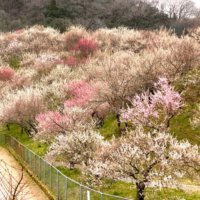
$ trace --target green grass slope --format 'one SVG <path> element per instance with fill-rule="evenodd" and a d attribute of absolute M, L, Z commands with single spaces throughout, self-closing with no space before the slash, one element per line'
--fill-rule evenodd
<path fill-rule="evenodd" d="M 200 104 L 200 66 L 199 68 L 191 71 L 187 74 L 175 82 L 175 88 L 180 92 L 182 97 L 183 97 L 184 105 L 183 107 L 178 114 L 173 118 L 171 122 L 170 127 L 171 132 L 175 134 L 175 137 L 176 135 L 178 139 L 188 139 L 191 143 L 200 145 L 200 128 L 196 128 L 192 127 L 191 122 L 192 120 L 198 104 Z"/>

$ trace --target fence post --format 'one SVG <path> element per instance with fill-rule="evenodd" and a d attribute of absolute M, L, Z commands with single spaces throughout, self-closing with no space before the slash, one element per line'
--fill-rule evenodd
<path fill-rule="evenodd" d="M 39 179 L 42 180 L 42 178 L 41 173 L 42 175 L 41 168 L 41 158 L 39 158 Z"/>
<path fill-rule="evenodd" d="M 46 185 L 46 165 L 44 161 L 42 160 L 44 164 L 44 182 Z"/>
<path fill-rule="evenodd" d="M 66 177 L 65 182 L 65 195 L 64 200 L 67 200 L 67 196 L 68 184 L 68 179 Z"/>
<path fill-rule="evenodd" d="M 50 187 L 52 190 L 52 166 L 50 164 Z"/>
<path fill-rule="evenodd" d="M 34 171 L 36 174 L 36 155 L 34 153 Z"/>
<path fill-rule="evenodd" d="M 82 200 L 82 185 L 80 185 L 80 200 Z"/>
<path fill-rule="evenodd" d="M 57 184 L 57 190 L 56 188 L 57 194 L 57 199 L 59 200 L 60 199 L 59 196 L 59 175 L 58 170 L 56 170 L 57 174 L 57 182 L 56 180 Z"/>
<path fill-rule="evenodd" d="M 90 190 L 87 190 L 87 200 L 90 200 Z"/>
<path fill-rule="evenodd" d="M 103 200 L 103 193 L 101 193 L 101 195 L 100 200 Z"/>

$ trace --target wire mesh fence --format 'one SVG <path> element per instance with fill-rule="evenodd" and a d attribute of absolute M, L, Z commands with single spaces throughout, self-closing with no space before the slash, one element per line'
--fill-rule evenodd
<path fill-rule="evenodd" d="M 49 188 L 52 193 L 53 193 L 57 200 L 130 200 L 130 199 L 113 195 L 103 193 L 99 191 L 94 190 L 66 176 L 60 171 L 49 163 L 47 162 L 41 157 L 37 155 L 22 144 L 14 138 L 8 135 L 0 135 L 0 145 L 5 145 L 11 147 L 22 159 L 29 168 L 40 181 Z"/>

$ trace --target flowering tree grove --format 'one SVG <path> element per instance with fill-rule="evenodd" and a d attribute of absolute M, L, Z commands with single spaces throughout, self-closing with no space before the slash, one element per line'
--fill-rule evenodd
<path fill-rule="evenodd" d="M 171 30 L 156 30 L 152 31 L 123 28 L 108 29 L 104 28 L 93 31 L 89 31 L 82 27 L 71 27 L 66 32 L 61 33 L 51 28 L 46 28 L 42 26 L 36 26 L 22 30 L 0 34 L 0 125 L 18 124 L 31 137 L 46 142 L 50 147 L 46 158 L 58 165 L 60 159 L 71 168 L 76 167 L 88 171 L 97 178 L 107 177 L 116 180 L 131 180 L 136 186 L 139 200 L 143 200 L 145 196 L 145 188 L 161 182 L 168 183 L 190 172 L 198 171 L 200 160 L 198 147 L 192 145 L 186 141 L 179 141 L 169 133 L 172 118 L 178 113 L 182 114 L 188 106 L 186 96 L 183 91 L 183 97 L 171 86 L 168 80 L 173 82 L 183 76 L 184 88 L 188 88 L 186 81 L 198 85 L 193 79 L 189 80 L 185 74 L 189 71 L 199 71 L 200 61 L 200 28 L 190 31 L 189 35 L 178 38 Z M 118 134 L 122 127 L 122 122 L 126 124 L 126 130 L 118 137 L 106 142 L 100 134 L 108 135 L 109 128 L 113 128 L 113 122 L 107 118 L 111 114 L 115 118 L 118 129 L 110 131 Z M 191 123 L 197 130 L 200 126 L 200 109 L 197 109 L 191 117 Z M 96 125 L 102 125 L 105 118 L 107 123 L 98 133 Z M 197 72 L 194 79 L 198 79 L 199 75 Z M 186 102 L 183 108 L 184 96 Z M 178 134 L 182 134 L 180 128 Z M 120 5 L 124 2 L 120 0 Z"/>

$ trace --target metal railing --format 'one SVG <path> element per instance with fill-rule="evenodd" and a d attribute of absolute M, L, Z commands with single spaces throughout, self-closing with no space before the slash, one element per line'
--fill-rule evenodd
<path fill-rule="evenodd" d="M 94 190 L 68 177 L 41 157 L 37 155 L 14 138 L 8 135 L 0 135 L 0 144 L 12 148 L 21 158 L 28 167 L 39 180 L 50 189 L 51 192 L 53 193 L 57 200 L 130 200 L 130 199 L 117 196 L 103 193 L 99 191 Z"/>

